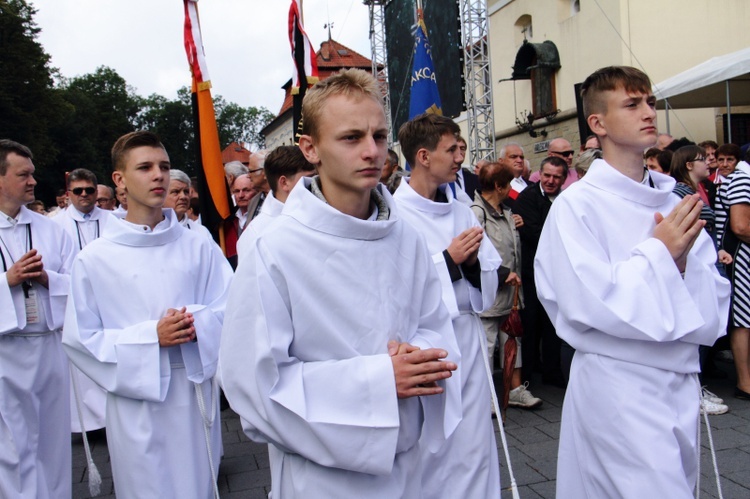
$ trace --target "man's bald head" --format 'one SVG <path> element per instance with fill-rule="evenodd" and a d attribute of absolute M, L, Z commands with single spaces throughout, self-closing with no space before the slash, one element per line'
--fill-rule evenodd
<path fill-rule="evenodd" d="M 548 156 L 555 156 L 564 159 L 570 169 L 573 161 L 574 151 L 570 142 L 564 138 L 556 138 L 551 140 L 548 147 Z"/>

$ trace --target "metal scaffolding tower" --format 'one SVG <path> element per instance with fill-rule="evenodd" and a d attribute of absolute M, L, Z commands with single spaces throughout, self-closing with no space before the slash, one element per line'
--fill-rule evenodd
<path fill-rule="evenodd" d="M 464 59 L 468 132 L 468 146 L 471 164 L 475 165 L 480 159 L 495 159 L 495 140 L 492 95 L 492 84 L 489 47 L 489 27 L 486 0 L 459 0 L 460 4 L 462 40 Z M 390 131 L 392 127 L 390 108 L 390 98 L 388 90 L 388 77 L 384 14 L 385 5 L 392 0 L 363 0 L 364 4 L 369 6 L 370 14 L 370 36 L 372 56 L 373 73 L 377 78 L 383 91 L 387 123 Z M 391 140 L 392 134 L 389 134 L 389 145 Z"/>
<path fill-rule="evenodd" d="M 392 124 L 387 62 L 386 41 L 384 15 L 385 4 L 391 0 L 365 0 L 364 3 L 369 6 L 370 21 L 370 38 L 372 57 L 372 73 L 376 78 L 380 85 L 383 97 L 387 126 L 389 131 L 388 138 L 389 148 L 392 144 Z"/>
<path fill-rule="evenodd" d="M 476 165 L 479 160 L 484 159 L 494 160 L 495 154 L 495 137 L 493 111 L 492 86 L 489 40 L 489 23 L 486 0 L 460 0 L 461 14 L 462 38 L 465 60 L 464 67 L 468 131 L 468 150 L 471 154 L 470 165 Z"/>

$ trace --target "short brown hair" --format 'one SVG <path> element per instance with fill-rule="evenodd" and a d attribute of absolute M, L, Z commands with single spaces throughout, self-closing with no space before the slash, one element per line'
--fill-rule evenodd
<path fill-rule="evenodd" d="M 269 185 L 272 191 L 276 192 L 278 187 L 278 182 L 281 176 L 290 177 L 300 172 L 305 171 L 309 172 L 315 170 L 315 166 L 307 160 L 298 146 L 279 146 L 268 154 L 265 159 L 264 168 Z"/>
<path fill-rule="evenodd" d="M 697 145 L 705 149 L 710 147 L 711 148 L 715 150 L 719 147 L 718 143 L 712 140 L 706 140 L 701 142 Z"/>
<path fill-rule="evenodd" d="M 624 88 L 625 92 L 651 94 L 651 83 L 649 77 L 639 69 L 627 66 L 609 66 L 598 70 L 591 74 L 582 84 L 580 93 L 583 103 L 584 117 L 587 118 L 593 114 L 606 112 L 606 101 L 601 97 L 605 91 L 613 91 L 620 87 Z"/>
<path fill-rule="evenodd" d="M 509 185 L 515 176 L 511 167 L 499 162 L 490 162 L 482 167 L 479 173 L 479 182 L 481 191 L 486 192 L 494 190 L 496 186 L 503 188 Z"/>
<path fill-rule="evenodd" d="M 718 147 L 715 152 L 716 159 L 721 155 L 727 156 L 731 156 L 735 157 L 738 163 L 741 159 L 741 149 L 738 145 L 731 143 L 727 143 Z"/>
<path fill-rule="evenodd" d="M 135 131 L 121 136 L 115 143 L 111 151 L 112 165 L 114 170 L 123 171 L 125 167 L 125 155 L 131 150 L 140 147 L 149 147 L 165 149 L 157 135 L 149 131 Z"/>
<path fill-rule="evenodd" d="M 319 132 L 318 127 L 325 103 L 329 97 L 340 95 L 350 98 L 359 97 L 368 97 L 379 103 L 382 109 L 382 94 L 376 80 L 372 75 L 361 69 L 344 69 L 324 80 L 320 81 L 307 91 L 302 106 L 302 134 L 317 138 Z"/>
<path fill-rule="evenodd" d="M 430 151 L 434 151 L 443 136 L 448 134 L 453 135 L 458 138 L 460 134 L 460 128 L 454 121 L 449 118 L 435 114 L 429 113 L 424 113 L 413 118 L 402 125 L 398 133 L 398 137 L 404 157 L 413 167 L 415 164 L 416 154 L 420 148 L 424 148 Z"/>
<path fill-rule="evenodd" d="M 7 158 L 8 154 L 13 153 L 29 159 L 33 159 L 33 156 L 29 148 L 17 142 L 7 139 L 0 139 L 0 175 L 4 176 L 7 172 L 8 164 Z"/>
<path fill-rule="evenodd" d="M 644 160 L 651 158 L 656 158 L 662 151 L 662 150 L 656 147 L 651 147 L 645 151 L 643 156 Z"/>

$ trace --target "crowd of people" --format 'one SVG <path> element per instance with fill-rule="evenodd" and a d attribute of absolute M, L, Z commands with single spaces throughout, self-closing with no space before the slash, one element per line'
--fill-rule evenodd
<path fill-rule="evenodd" d="M 201 221 L 195 180 L 174 167 L 157 136 L 144 130 L 120 137 L 111 149 L 114 189 L 83 167 L 70 171 L 51 211 L 35 200 L 33 153 L 20 143 L 0 139 L 0 251 L 5 279 L 0 284 L 0 439 L 0 497 L 71 497 L 71 434 L 105 430 L 116 492 L 119 497 L 218 497 L 216 481 L 221 455 L 220 399 L 225 396 L 252 440 L 268 443 L 274 497 L 361 497 L 500 498 L 499 462 L 492 417 L 502 424 L 504 409 L 493 404 L 493 370 L 508 367 L 506 406 L 530 410 L 544 404 L 531 390 L 535 381 L 566 389 L 558 460 L 557 497 L 689 497 L 698 477 L 698 413 L 723 414 L 730 408 L 702 384 L 722 372 L 713 365 L 727 330 L 737 372 L 736 398 L 750 399 L 750 178 L 750 169 L 737 145 L 686 141 L 658 133 L 649 77 L 632 67 L 608 67 L 595 72 L 583 83 L 581 96 L 590 130 L 578 151 L 565 137 L 553 138 L 538 168 L 530 163 L 521 144 L 505 143 L 496 156 L 464 168 L 468 145 L 453 120 L 433 114 L 420 115 L 403 124 L 397 137 L 409 170 L 399 167 L 399 154 L 387 148 L 388 130 L 376 80 L 361 70 L 344 70 L 315 85 L 305 96 L 300 144 L 252 153 L 248 163 L 230 162 L 223 167 L 234 213 L 222 223 L 221 249 Z M 518 309 L 523 332 L 508 325 Z"/>

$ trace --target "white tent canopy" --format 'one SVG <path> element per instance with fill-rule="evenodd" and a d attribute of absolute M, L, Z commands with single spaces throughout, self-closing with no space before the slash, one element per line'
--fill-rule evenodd
<path fill-rule="evenodd" d="M 653 85 L 653 92 L 659 101 L 658 106 L 662 110 L 665 106 L 664 100 L 667 100 L 669 108 L 676 109 L 686 109 L 716 107 L 750 105 L 750 47 L 732 53 L 712 58 L 694 67 L 661 82 Z"/>

